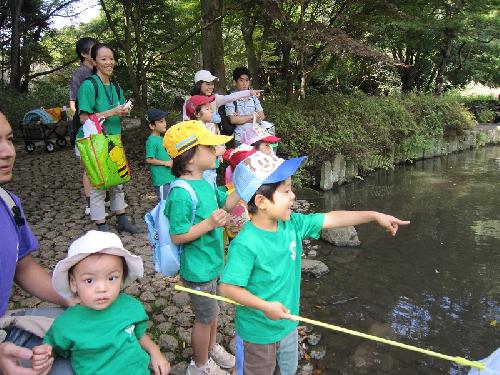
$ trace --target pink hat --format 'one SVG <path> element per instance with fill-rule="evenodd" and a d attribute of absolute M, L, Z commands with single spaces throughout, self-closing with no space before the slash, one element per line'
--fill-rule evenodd
<path fill-rule="evenodd" d="M 276 143 L 281 141 L 281 138 L 272 135 L 260 126 L 257 126 L 246 129 L 243 133 L 240 138 L 240 143 L 250 145 L 258 141 L 262 141 L 270 143 Z"/>

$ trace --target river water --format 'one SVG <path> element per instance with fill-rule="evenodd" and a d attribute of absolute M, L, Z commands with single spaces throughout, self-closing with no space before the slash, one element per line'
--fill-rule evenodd
<path fill-rule="evenodd" d="M 318 258 L 328 265 L 330 273 L 318 279 L 303 278 L 301 315 L 446 354 L 476 360 L 486 357 L 500 346 L 500 145 L 399 166 L 393 171 L 379 171 L 365 178 L 326 193 L 300 192 L 298 198 L 307 199 L 317 211 L 340 209 L 382 211 L 413 222 L 408 227 L 401 227 L 396 237 L 390 237 L 376 225 L 370 224 L 356 227 L 362 246 L 354 248 L 339 248 L 319 241 Z M 447 361 L 332 331 L 314 328 L 323 336 L 319 344 L 326 347 L 326 357 L 318 364 L 322 374 L 467 374 L 468 369 Z"/>

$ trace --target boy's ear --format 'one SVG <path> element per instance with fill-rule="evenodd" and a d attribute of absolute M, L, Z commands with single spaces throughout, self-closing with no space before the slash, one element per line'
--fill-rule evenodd
<path fill-rule="evenodd" d="M 70 291 L 71 290 L 76 296 L 77 294 L 76 281 L 74 275 L 71 273 L 69 276 Z"/>
<path fill-rule="evenodd" d="M 270 200 L 264 196 L 265 195 L 257 194 L 256 193 L 255 199 L 254 197 L 254 202 L 256 206 L 259 210 L 265 210 L 267 206 L 267 202 Z"/>

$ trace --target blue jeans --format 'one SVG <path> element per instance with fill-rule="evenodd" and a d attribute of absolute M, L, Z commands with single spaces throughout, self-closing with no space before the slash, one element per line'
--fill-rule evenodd
<path fill-rule="evenodd" d="M 42 344 L 42 338 L 39 337 L 31 333 L 15 327 L 6 329 L 7 336 L 5 341 L 10 342 L 18 346 L 30 349 L 38 345 Z M 39 308 L 37 309 L 30 309 L 22 310 L 14 314 L 16 316 L 41 316 L 55 318 L 65 310 L 61 308 Z M 59 358 L 55 359 L 49 375 L 75 375 L 68 359 Z"/>

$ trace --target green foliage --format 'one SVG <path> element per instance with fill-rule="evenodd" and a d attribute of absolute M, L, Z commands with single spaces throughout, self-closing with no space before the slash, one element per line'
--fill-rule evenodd
<path fill-rule="evenodd" d="M 416 158 L 419 152 L 430 147 L 436 137 L 460 134 L 463 130 L 476 126 L 473 116 L 456 97 L 440 97 L 420 95 L 405 95 L 389 97 L 375 97 L 359 94 L 347 96 L 340 95 L 312 96 L 292 105 L 286 105 L 276 102 L 265 102 L 264 106 L 268 118 L 276 124 L 278 135 L 283 138 L 279 148 L 279 153 L 286 157 L 292 157 L 300 155 L 308 155 L 309 159 L 303 178 L 306 182 L 314 181 L 323 162 L 331 159 L 335 153 L 341 153 L 349 160 L 364 161 L 363 169 L 368 170 L 376 168 L 390 168 L 394 154 L 409 160 Z"/>

